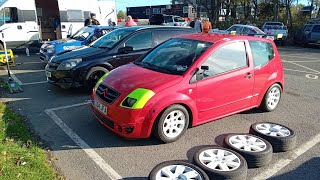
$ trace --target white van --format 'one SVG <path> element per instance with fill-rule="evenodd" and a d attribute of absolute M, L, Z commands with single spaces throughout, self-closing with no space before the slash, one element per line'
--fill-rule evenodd
<path fill-rule="evenodd" d="M 4 35 L 8 48 L 16 48 L 31 43 L 65 38 L 69 35 L 74 33 L 84 26 L 84 21 L 88 18 L 90 13 L 95 13 L 101 25 L 107 25 L 111 22 L 117 22 L 116 13 L 116 5 L 115 0 L 39 0 L 2 0 L 0 3 L 0 28 L 4 33 Z M 0 36 L 0 48 L 3 48 L 3 38 Z"/>

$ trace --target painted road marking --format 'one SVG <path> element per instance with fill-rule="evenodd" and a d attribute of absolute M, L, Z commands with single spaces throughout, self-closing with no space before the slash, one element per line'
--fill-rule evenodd
<path fill-rule="evenodd" d="M 313 74 L 306 74 L 306 76 L 304 77 L 311 79 L 315 79 L 313 80 L 318 79 L 318 76 Z"/>
<path fill-rule="evenodd" d="M 90 103 L 88 102 L 84 102 L 86 103 L 81 103 L 72 105 L 54 108 L 45 110 L 46 114 L 48 114 L 53 121 L 74 141 L 97 165 L 103 170 L 110 179 L 115 180 L 123 179 L 103 158 L 97 153 L 83 140 L 66 124 L 53 112 L 57 110 L 69 108 L 86 105 Z"/>
<path fill-rule="evenodd" d="M 303 68 L 310 70 L 314 72 L 313 74 L 320 74 L 320 72 L 316 70 L 310 68 L 299 64 L 297 63 L 285 60 L 282 59 L 283 63 L 284 62 L 290 63 Z"/>
<path fill-rule="evenodd" d="M 284 70 L 289 71 L 299 72 L 303 73 L 316 74 L 317 74 L 317 73 L 305 71 L 297 70 L 284 68 Z"/>
<path fill-rule="evenodd" d="M 20 85 L 20 86 L 24 84 L 15 76 L 15 74 L 11 71 L 10 70 L 10 75 L 12 79 Z M 5 67 L 4 69 L 8 74 L 8 71 Z"/>
<path fill-rule="evenodd" d="M 23 83 L 24 86 L 29 85 L 41 84 L 48 83 L 48 81 L 41 81 L 39 82 L 35 82 L 27 83 Z"/>
<path fill-rule="evenodd" d="M 289 164 L 294 160 L 306 152 L 320 142 L 320 133 L 319 133 L 310 140 L 305 143 L 292 151 L 291 153 L 292 155 L 290 158 L 286 159 L 282 159 L 278 160 L 275 164 L 274 163 L 270 169 L 264 171 L 258 175 L 253 178 L 255 180 L 267 179 L 273 176 L 274 175 Z"/>
<path fill-rule="evenodd" d="M 291 57 L 303 59 L 315 60 L 319 60 L 319 58 L 314 58 L 306 57 L 302 57 L 298 55 L 280 55 L 280 58 L 282 56 Z"/>

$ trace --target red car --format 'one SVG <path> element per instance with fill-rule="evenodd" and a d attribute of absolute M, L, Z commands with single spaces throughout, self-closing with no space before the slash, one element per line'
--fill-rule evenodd
<path fill-rule="evenodd" d="M 147 138 L 153 133 L 157 138 L 166 143 L 175 141 L 183 135 L 188 127 L 192 127 L 243 111 L 258 107 L 266 111 L 273 111 L 278 106 L 284 86 L 284 78 L 283 65 L 276 47 L 272 41 L 263 38 L 240 36 L 224 35 L 192 34 L 171 39 L 163 43 L 135 62 L 116 69 L 105 75 L 97 84 L 92 93 L 92 112 L 100 122 L 118 135 L 129 138 Z"/>

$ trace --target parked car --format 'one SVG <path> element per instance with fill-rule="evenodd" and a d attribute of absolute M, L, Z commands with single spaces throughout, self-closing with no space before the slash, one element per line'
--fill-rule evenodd
<path fill-rule="evenodd" d="M 235 24 L 234 24 L 226 30 L 213 29 L 208 32 L 211 34 L 229 34 L 233 33 L 236 34 L 252 35 L 252 36 L 257 34 L 260 35 L 265 35 L 265 33 L 257 27 L 249 25 Z"/>
<path fill-rule="evenodd" d="M 65 51 L 54 57 L 48 64 L 45 69 L 47 78 L 49 83 L 57 85 L 63 88 L 78 87 L 84 86 L 88 88 L 94 87 L 97 81 L 106 73 L 115 68 L 133 61 L 137 59 L 151 49 L 164 41 L 169 39 L 174 36 L 185 34 L 193 33 L 196 31 L 192 28 L 182 27 L 167 27 L 163 26 L 153 27 L 146 27 L 137 26 L 131 27 L 121 28 L 113 31 L 87 46 L 71 51 Z"/>
<path fill-rule="evenodd" d="M 286 40 L 288 35 L 288 30 L 286 26 L 283 23 L 279 22 L 265 22 L 261 29 L 267 34 L 270 35 L 272 35 L 276 37 L 275 41 L 281 43 L 281 45 L 285 45 Z"/>
<path fill-rule="evenodd" d="M 307 24 L 295 34 L 294 38 L 294 42 L 297 44 L 300 44 L 306 47 L 307 46 L 310 44 L 320 44 L 320 23 L 318 24 Z"/>
<path fill-rule="evenodd" d="M 152 14 L 149 20 L 149 24 L 152 25 L 157 25 L 174 26 L 187 26 L 188 24 L 185 19 L 179 16 L 172 15 L 158 14 Z"/>
<path fill-rule="evenodd" d="M 148 138 L 152 131 L 162 142 L 173 142 L 180 138 L 188 127 L 200 125 L 220 118 L 256 107 L 260 107 L 266 111 L 274 111 L 279 104 L 284 85 L 284 78 L 283 65 L 276 47 L 273 41 L 266 39 L 246 36 L 192 34 L 171 39 L 160 45 L 135 62 L 118 68 L 112 71 L 99 81 L 93 90 L 91 98 L 92 102 L 91 106 L 93 114 L 106 127 L 118 135 L 129 138 Z"/>
<path fill-rule="evenodd" d="M 72 50 L 76 49 L 89 44 L 104 35 L 112 31 L 113 30 L 119 28 L 115 26 L 87 26 L 82 28 L 74 34 L 65 39 L 58 40 L 46 42 L 41 46 L 40 51 L 40 60 L 46 63 L 49 61 L 51 57 L 60 53 L 60 52 Z"/>

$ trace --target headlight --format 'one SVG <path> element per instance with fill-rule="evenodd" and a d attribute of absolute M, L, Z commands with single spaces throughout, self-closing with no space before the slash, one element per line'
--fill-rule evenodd
<path fill-rule="evenodd" d="M 122 102 L 120 106 L 125 108 L 136 109 L 142 109 L 145 105 L 155 94 L 153 91 L 147 89 L 141 88 L 137 88 L 137 89 L 130 93 Z"/>
<path fill-rule="evenodd" d="M 54 45 L 50 45 L 46 47 L 48 53 L 54 53 L 55 49 L 55 46 Z"/>
<path fill-rule="evenodd" d="M 73 59 L 62 62 L 58 67 L 57 70 L 69 70 L 75 67 L 81 62 L 82 62 L 82 59 L 78 58 L 80 59 Z"/>

